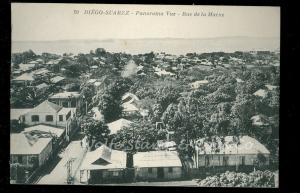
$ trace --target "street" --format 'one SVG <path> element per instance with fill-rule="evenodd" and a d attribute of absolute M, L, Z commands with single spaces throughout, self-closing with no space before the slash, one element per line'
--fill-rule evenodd
<path fill-rule="evenodd" d="M 74 159 L 71 165 L 71 175 L 74 176 L 77 171 L 78 168 L 85 153 L 85 148 L 81 147 L 80 142 L 81 141 L 72 141 L 66 148 L 59 156 L 62 158 L 51 172 L 51 173 L 44 176 L 40 178 L 37 184 L 66 184 L 67 182 L 67 164 L 68 160 Z"/>
<path fill-rule="evenodd" d="M 197 185 L 196 181 L 192 180 L 185 180 L 183 181 L 176 181 L 158 182 L 140 182 L 130 183 L 112 184 L 105 184 L 103 185 L 114 186 L 179 186 L 192 187 L 196 187 Z"/>

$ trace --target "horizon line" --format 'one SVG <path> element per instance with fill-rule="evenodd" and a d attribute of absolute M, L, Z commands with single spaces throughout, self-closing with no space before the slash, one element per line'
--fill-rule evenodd
<path fill-rule="evenodd" d="M 83 39 L 85 38 L 79 39 L 66 39 L 48 40 L 10 40 L 13 42 L 48 42 L 67 41 L 103 41 L 122 40 L 151 40 L 155 39 L 160 40 L 166 39 L 164 40 L 171 39 L 192 40 L 195 39 L 213 39 L 238 38 L 254 38 L 273 39 L 278 38 L 279 41 L 280 39 L 280 37 L 272 36 L 233 36 L 217 36 L 215 37 L 193 37 L 189 38 L 183 37 L 154 37 L 136 38 L 114 38 L 92 39 L 94 38 L 88 39 Z"/>

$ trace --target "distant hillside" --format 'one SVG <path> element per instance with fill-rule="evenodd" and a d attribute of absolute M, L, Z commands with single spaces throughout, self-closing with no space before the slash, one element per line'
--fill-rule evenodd
<path fill-rule="evenodd" d="M 111 52 L 124 52 L 134 54 L 145 53 L 153 51 L 156 52 L 164 52 L 172 54 L 185 54 L 191 52 L 201 53 L 204 52 L 214 52 L 218 51 L 229 52 L 239 51 L 262 50 L 278 51 L 280 47 L 280 38 L 264 38 L 242 37 L 219 37 L 217 38 L 195 39 L 164 38 L 166 39 L 123 39 L 91 40 L 71 40 L 49 41 L 20 41 L 12 42 L 12 53 L 19 52 L 31 49 L 38 54 L 45 52 L 60 54 L 65 53 L 87 53 L 91 50 L 95 50 L 97 48 L 103 48 Z"/>

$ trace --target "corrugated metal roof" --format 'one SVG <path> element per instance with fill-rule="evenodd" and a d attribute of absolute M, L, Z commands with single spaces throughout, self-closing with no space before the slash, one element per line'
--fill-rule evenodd
<path fill-rule="evenodd" d="M 66 98 L 72 97 L 70 98 L 74 97 L 76 98 L 80 96 L 81 95 L 77 92 L 60 92 L 62 93 L 57 93 L 50 97 L 52 99 L 59 98 L 63 98 L 68 99 Z"/>
<path fill-rule="evenodd" d="M 46 100 L 40 104 L 29 111 L 26 113 L 38 113 L 51 112 L 55 112 L 55 113 L 62 109 L 62 107 L 57 105 L 53 103 L 48 101 L 49 100 Z"/>
<path fill-rule="evenodd" d="M 125 169 L 126 167 L 126 152 L 121 151 L 113 150 L 108 147 L 104 145 L 103 145 L 93 151 L 89 152 L 88 152 L 83 160 L 82 164 L 80 168 L 82 170 L 96 170 L 115 169 Z M 102 162 L 97 162 L 98 160 L 102 160 Z"/>
<path fill-rule="evenodd" d="M 43 83 L 38 85 L 35 87 L 39 89 L 46 88 L 48 85 L 45 83 Z"/>
<path fill-rule="evenodd" d="M 20 133 L 16 134 L 11 134 L 10 137 L 10 154 L 26 155 L 31 154 L 40 154 L 50 142 L 51 142 L 52 138 L 36 138 L 33 140 L 27 138 L 24 133 Z"/>
<path fill-rule="evenodd" d="M 52 78 L 49 80 L 53 83 L 57 83 L 65 79 L 65 78 L 60 76 L 56 76 Z"/>
<path fill-rule="evenodd" d="M 258 96 L 264 98 L 266 97 L 268 92 L 267 91 L 263 89 L 261 89 L 257 90 L 254 94 L 253 92 L 253 95 Z"/>
<path fill-rule="evenodd" d="M 226 136 L 225 138 L 224 136 L 224 141 L 223 143 L 221 137 L 216 137 L 216 140 L 213 142 L 206 141 L 204 138 L 197 140 L 196 147 L 196 151 L 197 149 L 199 154 L 257 154 L 259 153 L 268 154 L 270 153 L 268 149 L 254 138 L 247 136 L 242 136 L 238 138 L 237 138 L 233 136 Z M 239 141 L 239 144 L 236 142 Z"/>
<path fill-rule="evenodd" d="M 134 154 L 133 158 L 134 162 L 134 167 L 181 167 L 182 165 L 179 157 L 177 152 L 175 151 L 151 151 L 147 152 L 139 152 L 135 154 Z"/>
<path fill-rule="evenodd" d="M 110 134 L 114 134 L 116 133 L 123 128 L 126 127 L 131 126 L 129 125 L 133 123 L 134 122 L 125 119 L 123 118 L 120 119 L 115 121 L 107 124 L 108 127 L 110 131 Z"/>
<path fill-rule="evenodd" d="M 277 88 L 279 86 L 277 86 L 266 84 L 265 87 L 269 90 L 273 90 Z"/>
<path fill-rule="evenodd" d="M 44 125 L 40 124 L 41 125 L 37 125 L 30 127 L 28 127 L 24 129 L 25 132 L 36 131 L 48 132 L 53 134 L 57 136 L 58 137 L 59 137 L 63 134 L 64 130 L 64 129 L 51 126 Z"/>
<path fill-rule="evenodd" d="M 34 79 L 32 73 L 25 73 L 19 76 L 12 80 L 19 81 L 33 81 Z"/>

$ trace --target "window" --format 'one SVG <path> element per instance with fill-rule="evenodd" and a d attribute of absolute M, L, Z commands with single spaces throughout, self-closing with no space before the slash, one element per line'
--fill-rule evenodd
<path fill-rule="evenodd" d="M 148 168 L 148 173 L 152 173 L 152 171 L 153 173 L 152 168 Z"/>
<path fill-rule="evenodd" d="M 168 170 L 169 173 L 172 173 L 173 172 L 173 168 L 171 167 L 169 167 Z"/>
<path fill-rule="evenodd" d="M 119 174 L 119 172 L 117 171 L 113 171 L 113 176 L 118 176 Z"/>
<path fill-rule="evenodd" d="M 68 101 L 63 101 L 62 104 L 63 107 L 68 107 Z"/>
<path fill-rule="evenodd" d="M 51 115 L 46 115 L 46 121 L 49 122 L 53 122 L 53 116 Z"/>
<path fill-rule="evenodd" d="M 63 115 L 59 115 L 59 121 L 63 121 Z"/>
<path fill-rule="evenodd" d="M 39 120 L 39 116 L 37 115 L 32 115 L 31 118 L 32 122 L 38 122 Z"/>

